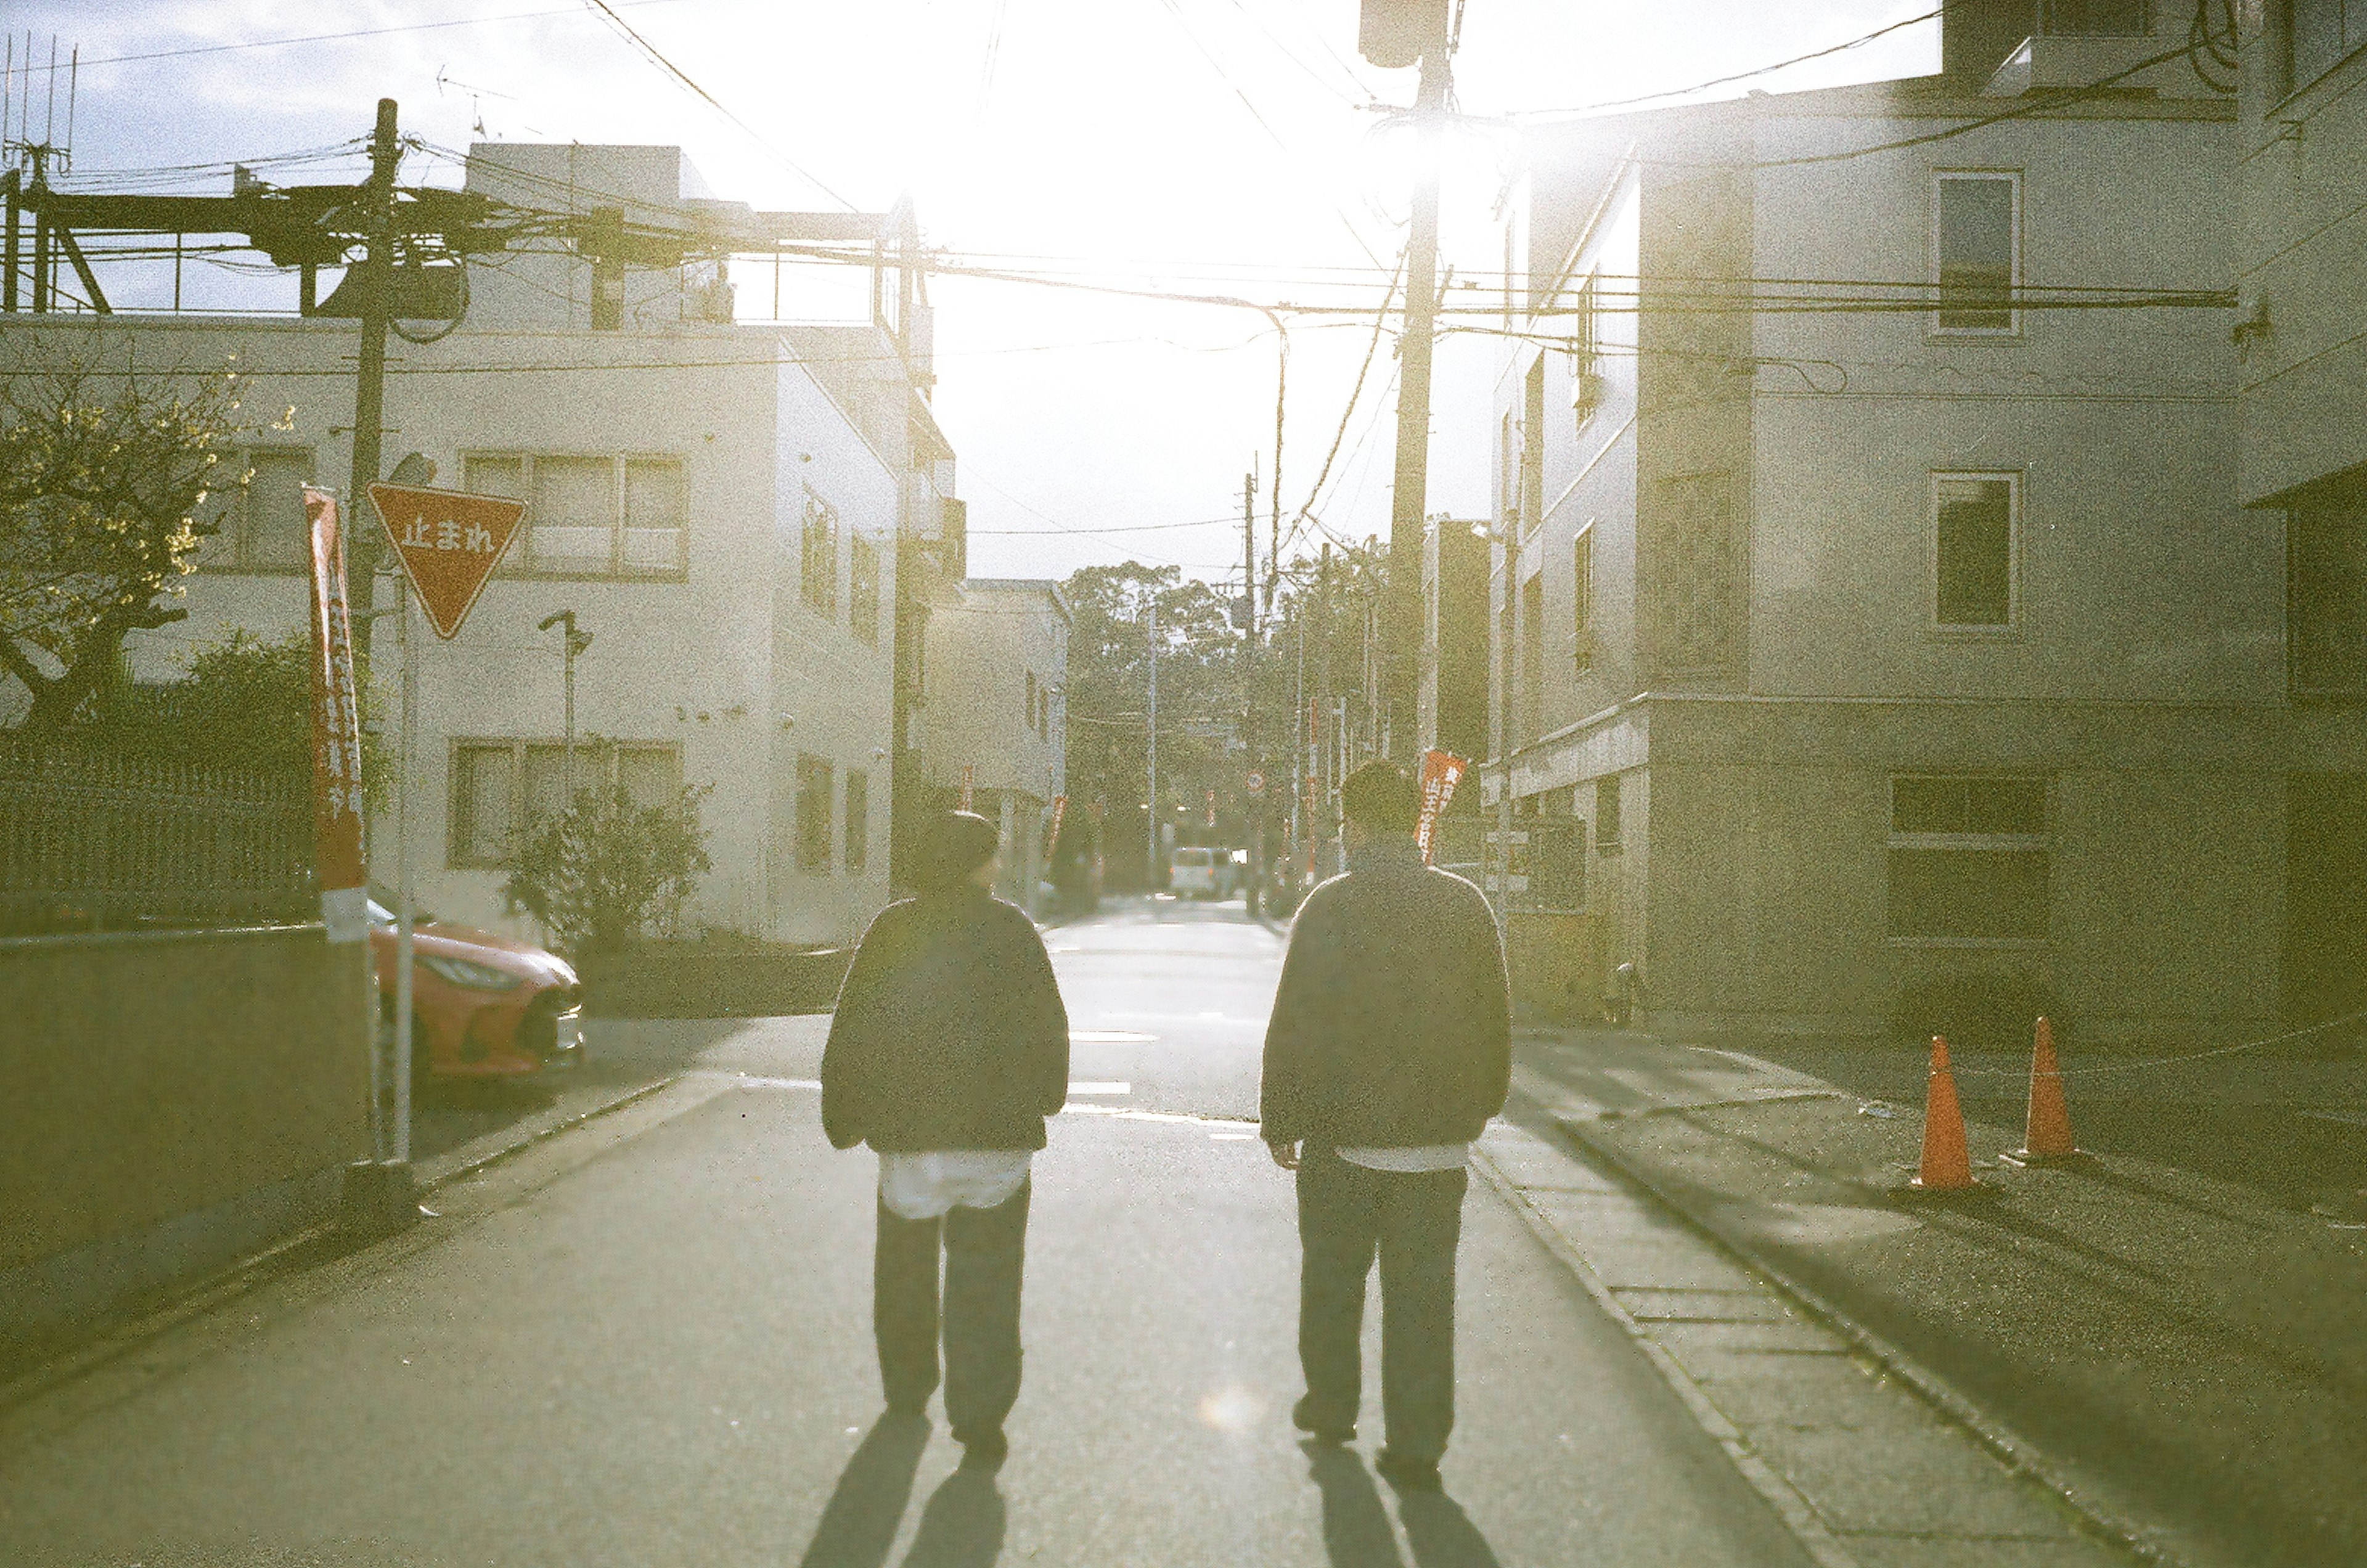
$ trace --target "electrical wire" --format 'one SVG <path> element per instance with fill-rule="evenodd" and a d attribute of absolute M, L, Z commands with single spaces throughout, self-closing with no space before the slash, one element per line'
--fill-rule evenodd
<path fill-rule="evenodd" d="M 787 169 L 795 174 L 850 211 L 857 210 L 852 203 L 819 177 L 792 160 L 668 58 L 622 17 L 609 0 L 583 0 L 584 4 L 606 21 L 653 65 L 715 110 Z"/>
<path fill-rule="evenodd" d="M 1353 384 L 1351 393 L 1330 447 L 1306 501 L 1296 514 L 1291 536 L 1285 545 L 1295 544 L 1310 520 L 1346 434 L 1380 342 L 1386 331 L 1388 308 L 1403 272 L 1405 254 L 1400 254 L 1399 270 L 1375 317 L 1373 333 Z"/>
<path fill-rule="evenodd" d="M 1858 49 L 1892 33 L 1942 17 L 1942 10 L 1933 9 L 1882 27 L 1845 41 L 1743 72 L 1713 78 L 1685 86 L 1570 108 L 1513 112 L 1501 117 L 1492 117 L 1497 123 L 1532 123 L 1561 117 L 1580 118 L 1670 98 L 1685 96 L 1779 72 L 1801 64 Z"/>
<path fill-rule="evenodd" d="M 83 68 L 285 47 L 487 25 L 505 21 L 582 16 L 581 5 L 564 6 L 334 32 L 187 47 L 82 60 Z M 680 3 L 684 0 L 614 0 L 622 9 Z"/>

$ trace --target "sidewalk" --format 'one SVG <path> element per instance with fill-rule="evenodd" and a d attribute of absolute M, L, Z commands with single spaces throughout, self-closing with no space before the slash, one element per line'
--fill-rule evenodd
<path fill-rule="evenodd" d="M 1926 1372 L 1964 1398 L 2000 1447 L 2021 1446 L 2097 1511 L 2146 1523 L 2150 1542 L 2176 1560 L 2259 1567 L 2367 1562 L 2367 1230 L 2333 1225 L 2305 1205 L 2362 1130 L 2327 1120 L 2328 1149 L 2299 1148 L 2300 1109 L 2355 1109 L 2363 1075 L 2349 1062 L 2192 1065 L 2148 1084 L 2133 1072 L 2069 1079 L 2073 1125 L 2100 1157 L 2070 1168 L 2016 1168 L 1995 1156 L 2020 1144 L 2021 1087 L 2003 1060 L 1964 1063 L 1978 1197 L 1936 1202 L 1904 1190 L 1920 1145 L 1922 1064 L 1909 1054 L 1785 1048 L 1784 1061 L 1606 1032 L 1533 1032 L 1520 1049 L 1519 1087 L 1580 1141 L 1749 1258 L 1796 1286 L 1905 1371 Z M 2231 1117 L 2255 1134 L 2181 1168 L 2158 1156 L 2171 1142 L 2148 1122 L 2169 1108 L 2197 1137 Z"/>

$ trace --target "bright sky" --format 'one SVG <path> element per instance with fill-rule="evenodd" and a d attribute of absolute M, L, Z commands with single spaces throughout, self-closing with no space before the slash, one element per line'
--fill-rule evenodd
<path fill-rule="evenodd" d="M 485 138 L 682 144 L 717 195 L 771 209 L 836 207 L 789 162 L 867 211 L 912 192 L 929 243 L 1018 268 L 1157 289 L 1285 299 L 1350 288 L 1375 304 L 1402 245 L 1407 172 L 1370 105 L 1410 103 L 1416 73 L 1370 69 L 1355 58 L 1356 0 L 609 0 L 617 14 L 767 142 L 771 151 L 668 76 L 582 0 L 17 0 L 6 8 L 17 39 L 82 48 L 74 174 L 207 163 L 311 148 L 367 134 L 378 96 L 400 99 L 404 130 L 450 148 Z M 1255 313 L 940 277 L 936 411 L 959 450 L 976 574 L 1048 576 L 1129 556 L 1218 577 L 1240 559 L 1238 525 L 1123 531 L 1237 515 L 1242 473 L 1272 465 L 1274 338 Z M 1475 115 L 1573 108 L 1753 69 L 1936 9 L 1938 0 L 1467 0 L 1456 94 Z M 1471 336 L 1441 345 L 1429 507 L 1475 516 L 1487 509 L 1489 404 L 1501 346 Z M 1294 328 L 1283 482 L 1285 519 L 1300 506 L 1341 420 L 1370 327 Z M 1346 537 L 1387 533 L 1394 434 L 1393 358 L 1385 341 L 1318 513 Z M 1506 141 L 1461 133 L 1448 163 L 1445 259 L 1468 276 L 1501 266 L 1489 212 L 1512 153 Z M 1750 83 L 1777 92 L 1936 70 L 1936 22 Z M 141 60 L 115 58 L 473 17 L 470 25 Z M 742 309 L 770 313 L 770 277 L 742 271 Z M 405 177 L 455 178 L 413 159 Z M 323 164 L 284 177 L 338 177 Z"/>

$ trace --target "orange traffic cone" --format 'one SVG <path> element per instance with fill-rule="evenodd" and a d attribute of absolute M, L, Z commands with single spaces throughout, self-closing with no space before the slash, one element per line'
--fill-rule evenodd
<path fill-rule="evenodd" d="M 2079 1156 L 2071 1130 L 2050 1020 L 2042 1017 L 2037 1020 L 2029 1089 L 2024 1145 L 2010 1157 L 2024 1163 L 2069 1160 Z"/>
<path fill-rule="evenodd" d="M 1923 1144 L 1919 1174 L 1909 1186 L 1924 1192 L 1952 1192 L 1970 1190 L 1977 1186 L 1971 1173 L 1965 1123 L 1950 1065 L 1947 1043 L 1943 1036 L 1933 1036 Z"/>

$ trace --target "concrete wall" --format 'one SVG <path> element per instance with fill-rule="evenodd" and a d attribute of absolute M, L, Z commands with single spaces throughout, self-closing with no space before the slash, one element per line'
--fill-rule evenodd
<path fill-rule="evenodd" d="M 2235 271 L 2247 330 L 2242 366 L 2243 430 L 2241 494 L 2247 504 L 2269 502 L 2312 481 L 2366 463 L 2367 340 L 2358 333 L 2362 303 L 2367 301 L 2367 254 L 2360 244 L 2361 206 L 2367 201 L 2367 96 L 2355 91 L 2367 77 L 2367 55 L 2352 52 L 2314 80 L 2290 71 L 2280 5 L 2241 8 L 2260 23 L 2248 29 L 2241 84 L 2242 218 Z"/>
<path fill-rule="evenodd" d="M 368 1156 L 367 1042 L 371 1010 L 363 944 L 331 947 L 317 926 L 256 931 L 0 940 L 0 1324 L 64 1319 L 234 1256 L 333 1210 L 343 1165 Z"/>

